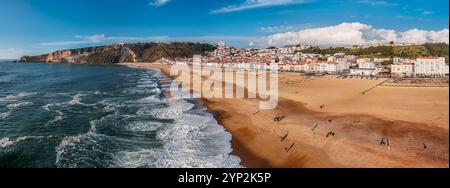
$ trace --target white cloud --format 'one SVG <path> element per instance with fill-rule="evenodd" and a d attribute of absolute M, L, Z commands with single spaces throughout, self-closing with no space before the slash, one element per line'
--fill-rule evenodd
<path fill-rule="evenodd" d="M 270 26 L 262 27 L 261 26 L 260 31 L 269 33 L 273 33 L 284 32 L 290 30 L 291 30 L 295 27 L 288 25 L 282 25 L 278 26 Z"/>
<path fill-rule="evenodd" d="M 425 10 L 420 13 L 423 15 L 429 15 L 434 14 L 434 12 Z"/>
<path fill-rule="evenodd" d="M 304 24 L 295 24 L 289 25 L 291 24 L 286 24 L 270 26 L 264 26 L 259 28 L 258 31 L 266 33 L 279 33 L 284 32 L 295 31 L 312 28 L 314 27 L 318 27 L 319 25 L 315 23 L 308 23 Z"/>
<path fill-rule="evenodd" d="M 151 6 L 161 6 L 166 4 L 172 0 L 152 0 L 150 3 Z"/>
<path fill-rule="evenodd" d="M 252 9 L 268 7 L 285 5 L 300 4 L 310 2 L 306 0 L 244 0 L 246 1 L 241 4 L 236 5 L 232 5 L 224 7 L 214 10 L 210 11 L 214 14 L 226 13 L 233 12 L 242 11 Z"/>
<path fill-rule="evenodd" d="M 296 32 L 288 32 L 276 34 L 260 38 L 259 41 L 254 41 L 255 45 L 263 47 L 268 46 L 279 46 L 301 44 L 306 44 L 322 46 L 344 46 L 361 45 L 381 43 L 387 43 L 391 41 L 394 41 L 398 43 L 414 43 L 437 42 L 444 42 L 449 43 L 449 29 L 444 29 L 440 31 L 429 31 L 414 29 L 403 32 L 399 32 L 394 30 L 374 28 L 370 25 L 354 22 L 356 23 L 343 23 L 338 25 L 332 26 L 301 30 Z"/>
<path fill-rule="evenodd" d="M 373 6 L 395 6 L 398 4 L 382 0 L 361 0 L 357 1 L 358 3 L 367 4 Z"/>
<path fill-rule="evenodd" d="M 429 31 L 414 29 L 401 33 L 398 34 L 398 37 L 396 41 L 402 43 L 415 43 L 419 44 L 429 42 L 442 42 L 449 43 L 449 29 L 444 29 L 440 31 Z"/>
<path fill-rule="evenodd" d="M 81 45 L 104 44 L 108 44 L 122 42 L 140 42 L 163 41 L 169 42 L 172 41 L 190 41 L 216 43 L 220 41 L 226 41 L 233 46 L 242 47 L 257 47 L 280 46 L 302 44 L 316 45 L 325 47 L 334 46 L 344 46 L 361 45 L 383 43 L 387 43 L 391 41 L 398 43 L 414 43 L 419 44 L 427 42 L 442 42 L 449 43 L 449 29 L 445 29 L 438 31 L 432 31 L 413 29 L 407 31 L 401 32 L 390 29 L 374 28 L 373 26 L 357 22 L 352 23 L 344 23 L 332 26 L 322 27 L 310 27 L 293 28 L 297 31 L 283 32 L 263 37 L 253 36 L 235 36 L 223 35 L 174 37 L 162 36 L 135 37 L 123 36 L 106 36 L 103 34 L 99 34 L 88 36 L 79 35 L 74 37 L 78 40 L 41 43 L 39 46 L 48 48 L 54 46 L 58 48 L 71 46 L 76 47 Z M 268 31 L 275 31 L 290 28 L 289 26 L 281 27 L 269 27 L 264 28 Z M 3 49 L 3 56 L 9 53 Z"/>

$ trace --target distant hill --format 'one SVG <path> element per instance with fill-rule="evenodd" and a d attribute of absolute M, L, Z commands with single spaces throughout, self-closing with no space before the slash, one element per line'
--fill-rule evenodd
<path fill-rule="evenodd" d="M 191 57 L 195 54 L 200 54 L 207 52 L 214 51 L 217 47 L 212 45 L 203 43 L 184 42 L 162 43 L 153 43 L 117 44 L 105 46 L 91 47 L 75 49 L 62 50 L 47 54 L 36 56 L 25 56 L 20 59 L 21 62 L 41 62 L 64 63 L 98 64 L 111 64 L 127 62 L 154 62 L 162 58 L 172 58 Z"/>
<path fill-rule="evenodd" d="M 378 57 L 382 58 L 389 57 L 415 58 L 423 56 L 431 56 L 446 57 L 448 63 L 449 51 L 449 45 L 445 43 L 427 43 L 422 45 L 395 46 L 378 46 L 363 48 L 342 48 L 344 47 L 336 48 L 324 48 L 314 47 L 299 51 L 305 53 L 310 53 L 323 54 L 321 55 L 340 53 L 345 53 L 349 55 L 356 55 L 366 57 Z"/>

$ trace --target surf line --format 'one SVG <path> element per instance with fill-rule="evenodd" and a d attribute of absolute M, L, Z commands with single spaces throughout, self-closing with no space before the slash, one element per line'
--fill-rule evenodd
<path fill-rule="evenodd" d="M 204 183 L 207 185 L 205 186 L 209 186 L 212 180 L 213 176 L 214 175 L 196 175 L 188 174 L 188 172 L 187 172 L 183 175 L 179 175 L 178 183 Z"/>

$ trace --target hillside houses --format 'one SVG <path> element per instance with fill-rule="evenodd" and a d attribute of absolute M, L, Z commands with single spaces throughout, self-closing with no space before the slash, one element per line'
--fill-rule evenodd
<path fill-rule="evenodd" d="M 320 74 L 345 74 L 359 76 L 382 76 L 405 77 L 441 77 L 449 75 L 449 67 L 445 62 L 445 58 L 441 57 L 423 57 L 416 59 L 388 58 L 360 58 L 354 55 L 347 55 L 344 53 L 338 53 L 325 55 L 321 54 L 313 54 L 297 52 L 302 46 L 294 47 L 259 49 L 233 48 L 227 46 L 223 43 L 220 43 L 217 50 L 209 53 L 205 56 L 195 56 L 192 58 L 185 58 L 169 59 L 163 58 L 157 62 L 164 64 L 177 65 L 202 65 L 208 67 L 248 70 L 272 70 L 276 68 L 280 71 L 285 72 L 296 72 Z"/>

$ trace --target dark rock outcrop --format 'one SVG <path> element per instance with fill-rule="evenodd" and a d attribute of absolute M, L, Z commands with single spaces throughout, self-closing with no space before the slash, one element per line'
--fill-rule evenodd
<path fill-rule="evenodd" d="M 209 44 L 188 42 L 175 42 L 173 43 L 146 43 L 124 44 L 117 44 L 105 46 L 91 47 L 75 49 L 62 50 L 47 54 L 36 56 L 27 56 L 21 57 L 20 62 L 26 63 L 31 62 L 65 63 L 97 64 L 111 64 L 129 62 L 154 62 L 162 58 L 176 58 L 191 57 L 195 54 L 201 54 L 205 52 L 209 52 L 215 50 L 215 46 Z"/>

